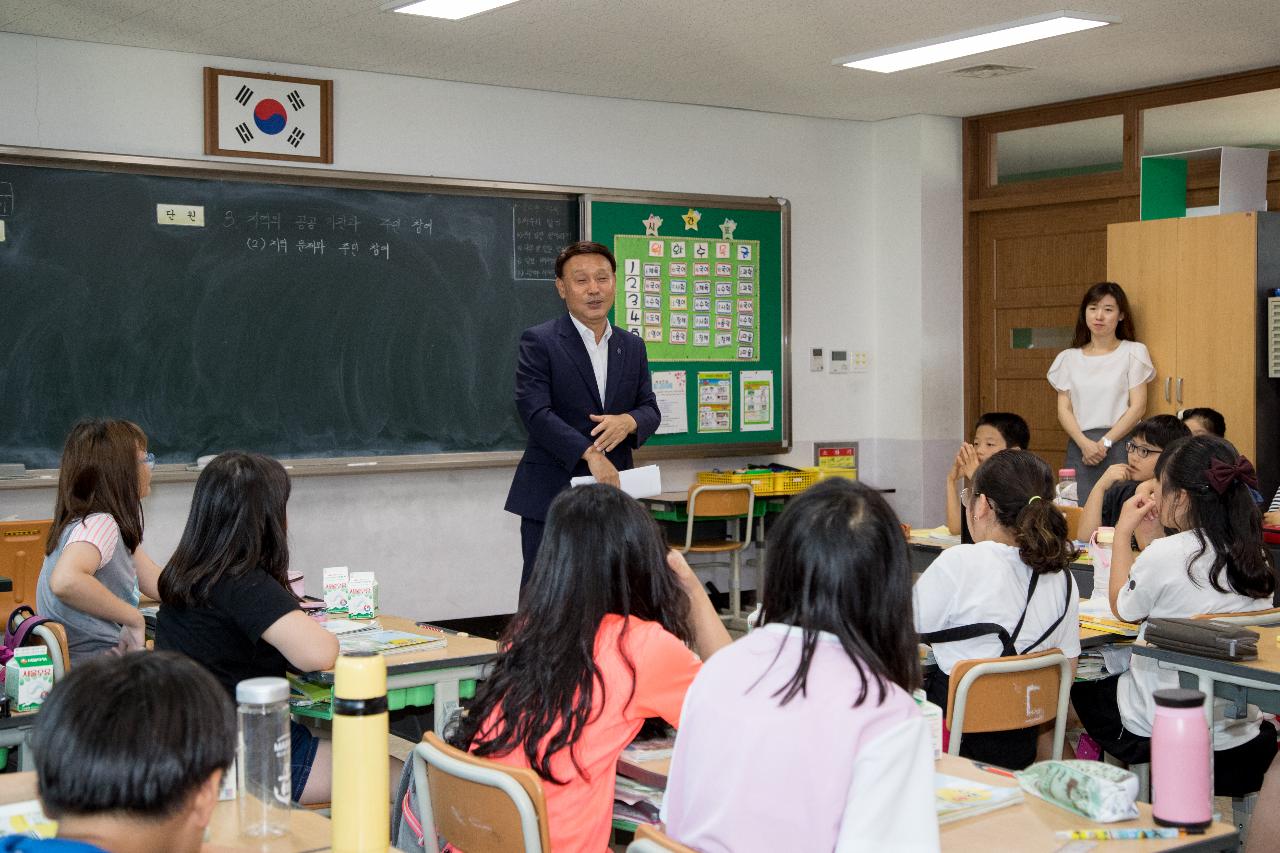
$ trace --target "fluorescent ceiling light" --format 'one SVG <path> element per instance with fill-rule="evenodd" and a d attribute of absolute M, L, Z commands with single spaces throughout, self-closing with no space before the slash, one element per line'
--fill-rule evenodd
<path fill-rule="evenodd" d="M 393 8 L 392 11 L 408 14 L 454 20 L 462 19 L 512 3 L 517 0 L 418 0 Z"/>
<path fill-rule="evenodd" d="M 1097 15 L 1062 11 L 894 48 L 866 53 L 834 60 L 833 64 L 883 73 L 889 73 L 990 51 L 1002 48 L 1117 23 L 1118 19 Z"/>

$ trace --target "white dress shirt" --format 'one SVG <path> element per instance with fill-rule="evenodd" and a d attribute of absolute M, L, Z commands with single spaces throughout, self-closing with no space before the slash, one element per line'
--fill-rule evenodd
<path fill-rule="evenodd" d="M 602 405 L 604 404 L 609 350 L 608 346 L 612 333 L 612 324 L 606 324 L 604 334 L 597 343 L 595 332 L 586 326 L 570 313 L 570 318 L 581 336 L 592 364 Z"/>

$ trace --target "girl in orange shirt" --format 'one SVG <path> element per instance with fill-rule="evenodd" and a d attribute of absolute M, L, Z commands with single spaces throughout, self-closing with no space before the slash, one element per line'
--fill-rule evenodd
<path fill-rule="evenodd" d="M 611 486 L 591 485 L 566 490 L 552 503 L 542 544 L 522 602 L 500 644 L 502 650 L 454 738 L 456 744 L 480 756 L 515 766 L 530 767 L 543 779 L 552 849 L 560 853 L 608 850 L 617 758 L 648 717 L 660 717 L 677 726 L 685 693 L 701 663 L 688 644 L 704 659 L 731 640 L 696 576 L 680 554 L 668 550 L 655 522 L 638 502 Z"/>

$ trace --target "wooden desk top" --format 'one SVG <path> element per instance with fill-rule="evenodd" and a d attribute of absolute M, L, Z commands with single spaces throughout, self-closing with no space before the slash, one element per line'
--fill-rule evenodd
<path fill-rule="evenodd" d="M 1226 674 L 1237 674 L 1261 681 L 1274 683 L 1280 690 L 1280 626 L 1274 627 L 1244 626 L 1259 634 L 1257 659 L 1253 661 L 1228 661 L 1209 658 L 1183 652 L 1178 652 L 1142 644 L 1135 645 L 1135 653 L 1161 660 L 1189 665 L 1199 669 Z"/>
<path fill-rule="evenodd" d="M 958 853 L 989 853 L 994 849 L 1015 849 L 1023 853 L 1052 853 L 1065 844 L 1054 837 L 1056 831 L 1096 827 L 1115 828 L 1153 828 L 1155 824 L 1149 804 L 1139 803 L 1140 817 L 1135 820 L 1106 824 L 1096 824 L 1030 795 L 1026 795 L 1024 803 L 940 826 L 942 850 Z M 1204 835 L 1188 836 L 1179 839 L 1132 841 L 1123 842 L 1123 853 L 1151 853 L 1196 846 L 1207 840 L 1235 836 L 1235 828 L 1217 821 Z M 936 769 L 946 774 L 978 781 L 997 787 L 1018 787 L 1013 778 L 980 770 L 967 759 L 945 755 L 936 762 Z M 619 774 L 659 787 L 664 786 L 669 768 L 669 759 L 633 763 L 620 758 L 618 765 Z"/>
<path fill-rule="evenodd" d="M 216 853 L 227 850 L 253 850 L 262 853 L 310 853 L 329 849 L 331 833 L 329 820 L 311 811 L 295 809 L 290 812 L 291 829 L 289 834 L 269 841 L 243 838 L 239 835 L 237 807 L 235 801 L 222 801 L 217 804 L 209 827 L 208 840 L 203 847 L 204 853 Z M 0 775 L 0 804 L 37 799 L 35 772 L 21 772 Z"/>
<path fill-rule="evenodd" d="M 498 647 L 495 641 L 479 637 L 458 635 L 441 629 L 420 627 L 412 619 L 381 613 L 375 620 L 384 628 L 436 637 L 444 636 L 448 639 L 446 647 L 417 652 L 401 652 L 385 656 L 389 676 L 416 672 L 486 664 L 497 656 Z M 322 672 L 310 674 L 309 678 L 325 683 L 333 683 L 334 670 L 326 670 Z"/>

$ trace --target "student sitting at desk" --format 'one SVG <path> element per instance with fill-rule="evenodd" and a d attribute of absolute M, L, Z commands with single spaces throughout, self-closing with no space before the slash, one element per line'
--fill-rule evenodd
<path fill-rule="evenodd" d="M 988 412 L 980 416 L 975 424 L 972 444 L 962 443 L 947 477 L 946 516 L 948 529 L 952 535 L 961 535 L 961 544 L 972 544 L 973 540 L 960 502 L 960 489 L 962 485 L 971 486 L 976 469 L 993 454 L 1006 449 L 1028 449 L 1030 441 L 1030 430 L 1025 420 L 1017 414 L 1004 412 Z"/>
<path fill-rule="evenodd" d="M 238 681 L 263 676 L 285 677 L 287 669 L 305 672 L 333 668 L 340 647 L 336 637 L 302 611 L 288 584 L 289 553 L 286 538 L 286 504 L 291 490 L 287 473 L 277 461 L 260 454 L 229 452 L 218 455 L 201 473 L 196 484 L 186 528 L 159 581 L 161 605 L 157 618 L 155 648 L 181 651 L 206 667 L 233 698 Z M 331 743 L 315 737 L 301 724 L 291 721 L 293 800 L 305 805 L 330 800 Z"/>
<path fill-rule="evenodd" d="M 1099 526 L 1114 527 L 1119 516 L 1122 505 L 1136 493 L 1140 485 L 1154 478 L 1156 465 L 1163 450 L 1176 440 L 1192 434 L 1186 424 L 1173 415 L 1161 414 L 1139 421 L 1126 445 L 1127 463 L 1109 466 L 1099 479 L 1083 508 L 1078 526 L 1077 539 L 1088 540 Z M 1143 529 L 1136 541 L 1140 548 L 1145 548 L 1151 540 L 1144 538 L 1151 534 L 1163 535 L 1163 531 Z"/>
<path fill-rule="evenodd" d="M 1277 581 L 1269 552 L 1263 547 L 1258 510 L 1247 490 L 1255 481 L 1252 465 L 1227 441 L 1210 435 L 1178 439 L 1165 449 L 1156 468 L 1159 486 L 1154 499 L 1140 493 L 1125 504 L 1116 526 L 1116 542 L 1125 542 L 1142 527 L 1170 527 L 1180 532 L 1156 540 L 1135 559 L 1130 549 L 1118 548 L 1113 551 L 1109 592 L 1112 611 L 1122 619 L 1135 622 L 1154 617 L 1185 618 L 1204 613 L 1225 613 L 1269 609 Z M 1177 673 L 1160 669 L 1153 659 L 1133 656 L 1128 672 L 1099 681 L 1075 683 L 1071 701 L 1087 732 L 1111 755 L 1130 764 L 1150 761 L 1150 740 L 1155 711 L 1154 690 L 1179 687 Z M 1249 705 L 1243 719 L 1224 718 L 1224 701 L 1214 711 L 1215 786 L 1218 796 L 1238 796 L 1259 790 L 1263 774 L 1276 751 L 1276 733 L 1270 722 L 1260 723 L 1257 706 Z"/>
<path fill-rule="evenodd" d="M 160 568 L 141 548 L 144 524 L 141 500 L 149 493 L 154 456 L 147 451 L 147 437 L 137 425 L 124 420 L 85 420 L 76 424 L 68 435 L 61 460 L 53 523 L 46 545 L 46 556 L 37 582 L 36 603 L 39 614 L 65 625 L 71 662 L 74 667 L 103 652 L 144 648 L 145 622 L 138 608 L 139 590 L 154 598 Z"/>
<path fill-rule="evenodd" d="M 872 850 L 933 851 L 938 849 L 931 736 L 911 695 L 920 680 L 917 637 L 905 618 L 911 609 L 911 568 L 897 518 L 879 494 L 862 484 L 839 480 L 819 483 L 790 502 L 771 531 L 762 601 L 761 627 L 718 654 L 702 668 L 689 691 L 675 747 L 663 809 L 668 835 L 701 851 L 793 850 L 820 851 Z"/>
<path fill-rule="evenodd" d="M 58 822 L 57 839 L 37 840 L 14 835 L 0 838 L 0 853 L 134 853 L 138 851 L 193 853 L 201 849 L 204 833 L 216 806 L 220 781 L 235 755 L 236 727 L 233 707 L 213 678 L 191 661 L 174 654 L 136 652 L 119 657 L 103 656 L 73 668 L 53 689 L 36 719 L 32 745 L 43 812 Z"/>
<path fill-rule="evenodd" d="M 500 644 L 501 651 L 453 740 L 461 748 L 505 764 L 534 769 L 543 780 L 552 850 L 560 853 L 608 850 L 617 759 L 648 717 L 660 717 L 677 726 L 686 691 L 701 663 L 685 644 L 689 642 L 704 660 L 729 642 L 729 636 L 700 583 L 681 555 L 667 549 L 656 523 L 639 503 L 611 485 L 588 485 L 561 492 L 550 507 L 545 534 L 521 603 Z"/>
<path fill-rule="evenodd" d="M 1047 464 L 1029 451 L 1009 450 L 996 453 L 978 468 L 971 489 L 964 494 L 967 518 L 976 544 L 955 546 L 943 552 L 916 583 L 914 614 L 921 641 L 932 644 L 938 670 L 925 676 L 925 687 L 930 701 L 946 709 L 951 671 L 962 660 L 1020 655 L 1057 647 L 1074 663 L 1079 654 L 1078 591 L 1068 567 L 1077 555 L 1068 538 L 1065 516 L 1052 504 L 1054 480 Z M 1005 732 L 964 734 L 960 755 L 1019 770 L 1036 759 L 1038 731 L 1036 727 Z"/>

